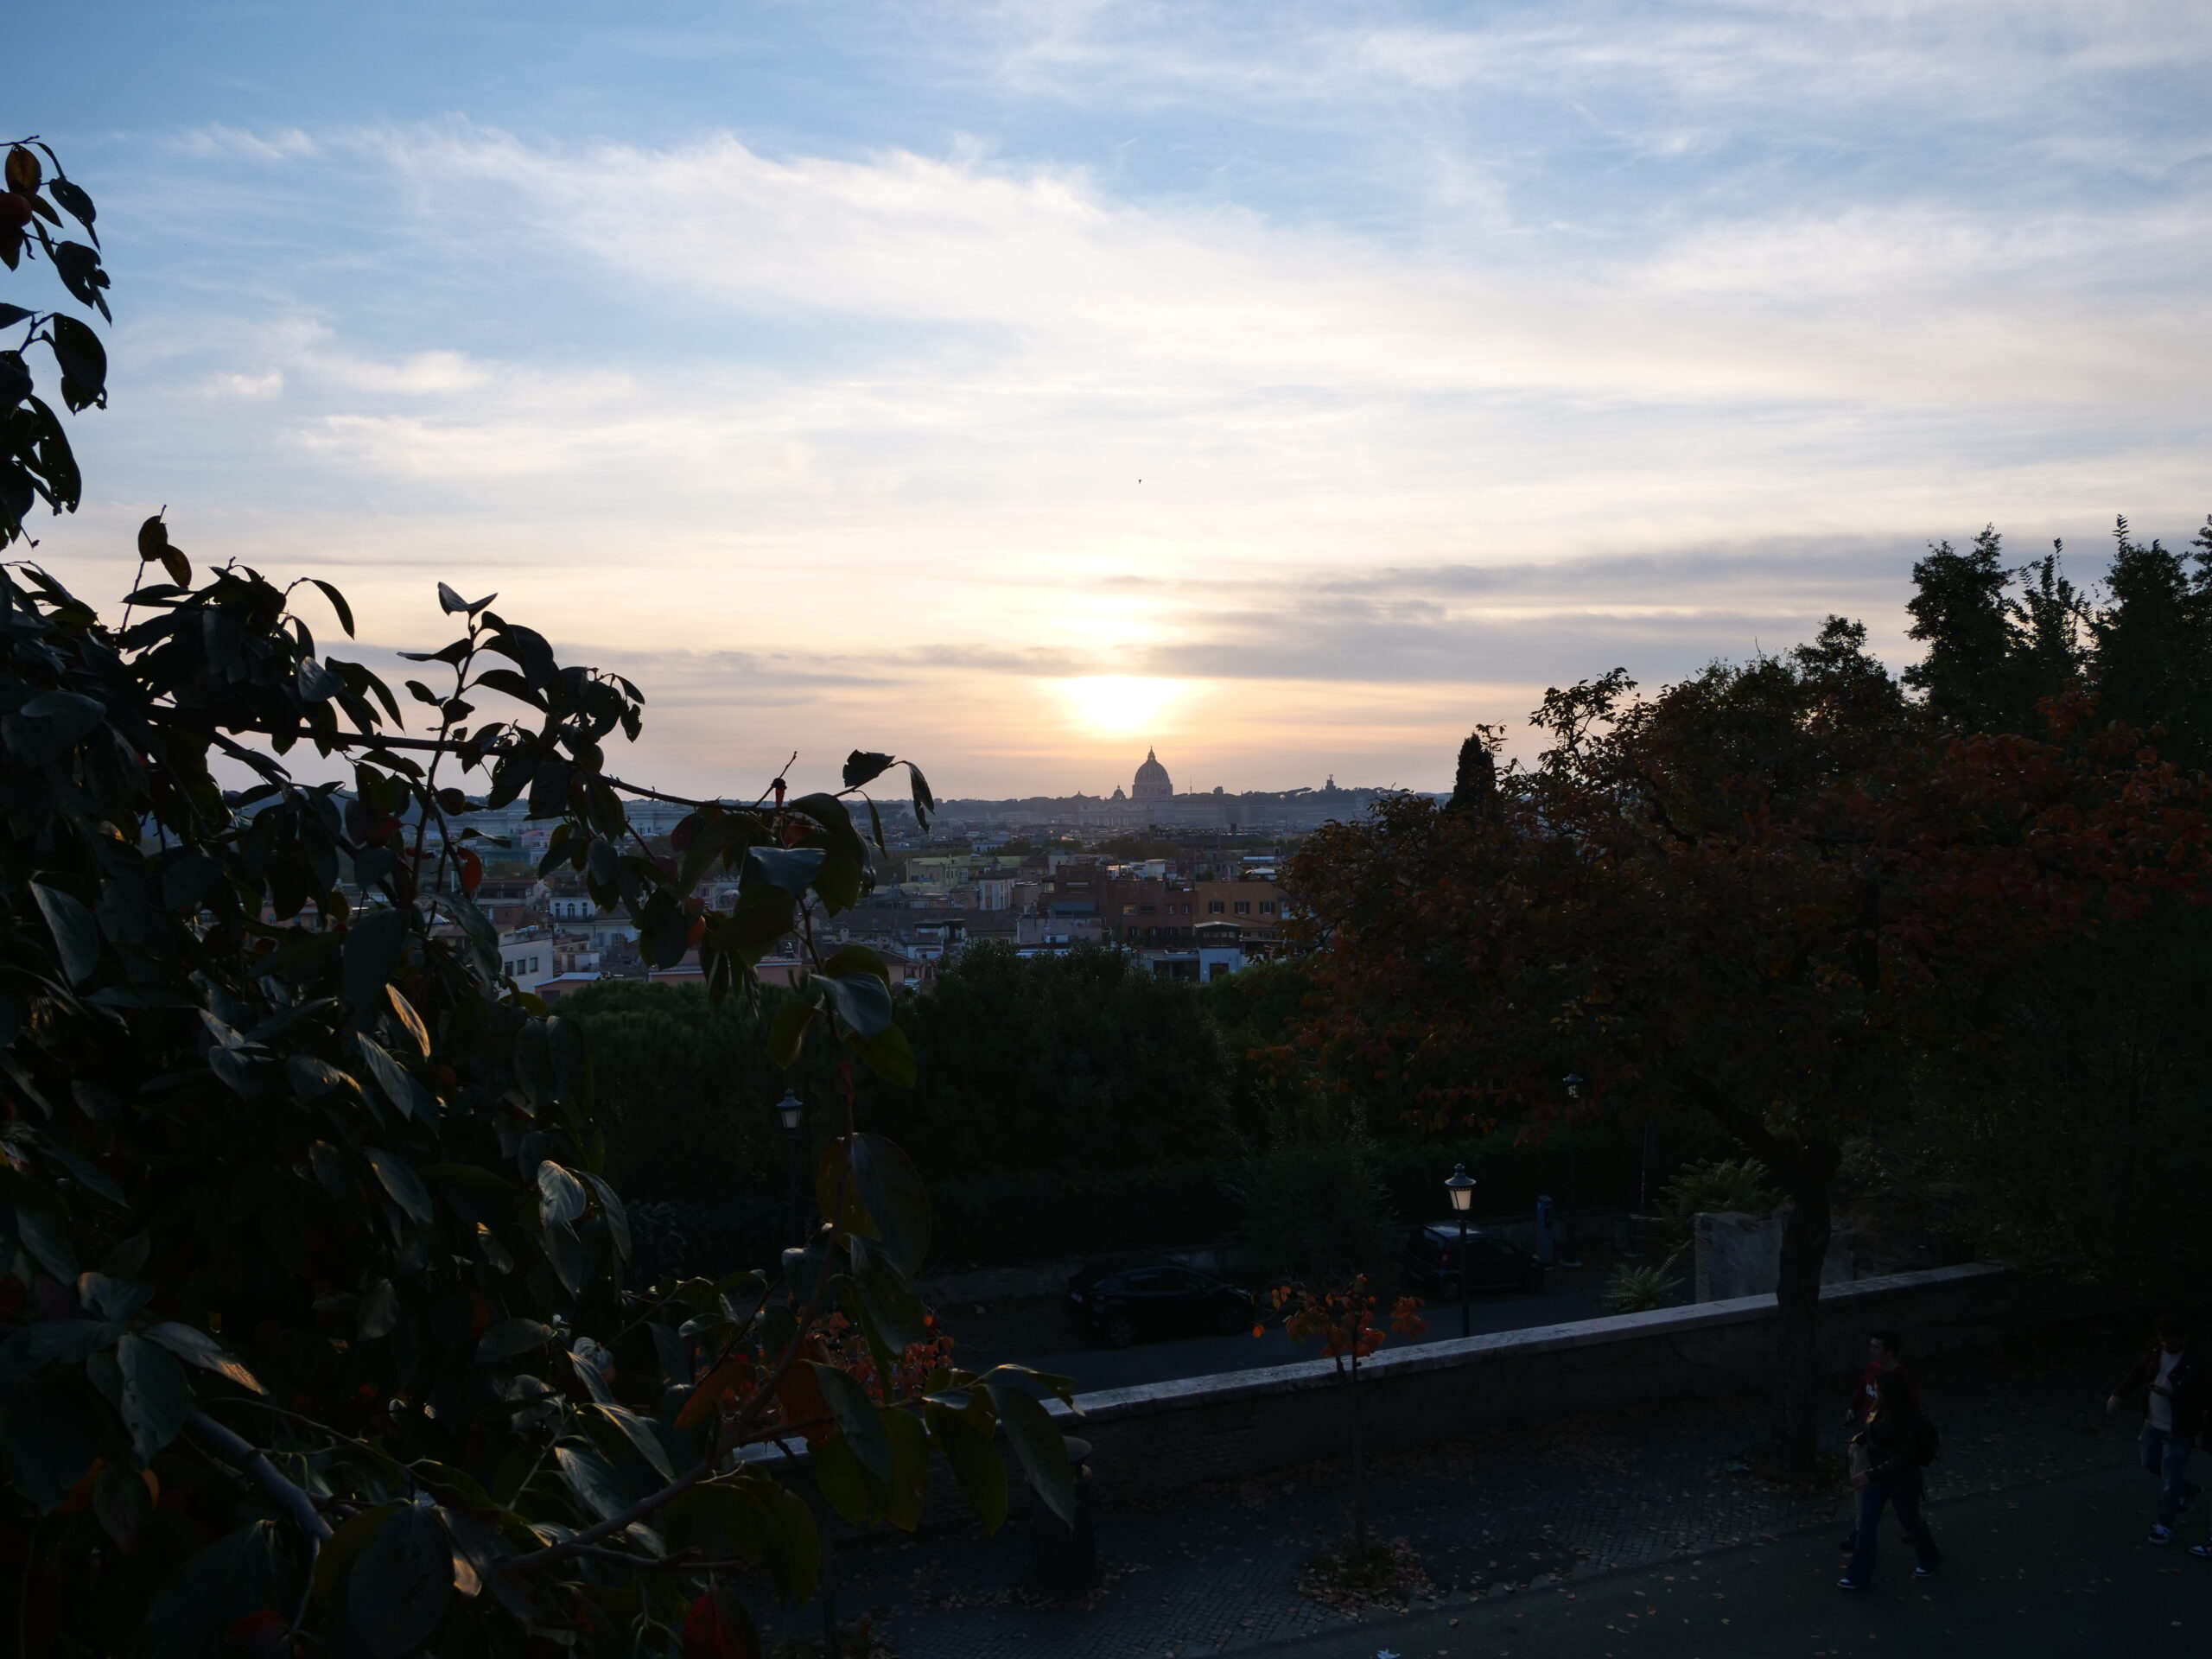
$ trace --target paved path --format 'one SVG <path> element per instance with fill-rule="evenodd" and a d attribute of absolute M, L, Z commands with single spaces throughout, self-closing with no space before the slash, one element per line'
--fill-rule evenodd
<path fill-rule="evenodd" d="M 1920 1592 L 1895 1570 L 1861 1611 L 1833 1587 L 1836 1540 L 1847 1527 L 1841 1495 L 1808 1495 L 1758 1484 L 1742 1468 L 1740 1452 L 1759 1437 L 1760 1399 L 1739 1395 L 1566 1421 L 1535 1432 L 1460 1441 L 1380 1460 L 1369 1472 L 1370 1529 L 1407 1541 L 1433 1581 L 1433 1594 L 1405 1613 L 1371 1614 L 1356 1624 L 1294 1592 L 1300 1562 L 1344 1535 L 1348 1471 L 1323 1465 L 1164 1499 L 1154 1507 L 1103 1506 L 1096 1529 L 1109 1582 L 1084 1605 L 1051 1603 L 1027 1588 L 1021 1522 L 985 1539 L 969 1524 L 840 1552 L 843 1608 L 877 1610 L 905 1659 L 1175 1659 L 1278 1648 L 1323 1656 L 1396 1653 L 1630 1653 L 1631 1649 L 1554 1648 L 1560 1631 L 1604 1630 L 1584 1610 L 1605 1603 L 1619 1625 L 1636 1598 L 1662 1586 L 1684 1604 L 1717 1573 L 1765 1618 L 1765 1647 L 1647 1646 L 1652 1655 L 1882 1652 L 1885 1647 L 1836 1648 L 1845 1631 L 1902 1640 L 1885 1623 Z M 1944 1457 L 1930 1477 L 1931 1515 L 1955 1556 L 1939 1604 L 2056 1639 L 2064 1612 L 2120 1630 L 2138 1598 L 2194 1594 L 2212 1637 L 2212 1564 L 2140 1547 L 2156 1487 L 2129 1467 L 2133 1437 L 2100 1409 L 2133 1347 L 2133 1331 L 2024 1357 L 1983 1357 L 1930 1368 L 1923 1386 L 1944 1433 Z M 2024 1642 L 1985 1649 L 1961 1638 L 1955 1655 L 2092 1651 Z M 2005 1612 L 1988 1592 L 2008 1580 L 2035 1593 Z M 796 1634 L 814 1615 L 799 1609 L 767 1623 Z M 1452 1647 L 1460 1630 L 1491 1645 Z"/>
<path fill-rule="evenodd" d="M 1427 1659 L 1429 1655 L 1465 1659 L 1772 1659 L 1866 1655 L 1885 1659 L 2117 1659 L 2204 1653 L 2212 1643 L 2212 1563 L 2143 1542 L 2152 1483 L 2133 1469 L 2109 1469 L 1944 1504 L 1936 1521 L 1948 1561 L 1941 1575 L 1923 1583 L 1911 1579 L 1910 1554 L 1888 1522 L 1873 1590 L 1852 1595 L 1834 1588 L 1838 1560 L 1834 1527 L 1797 1533 L 1783 1540 L 1454 1608 L 1359 1623 L 1267 1649 L 1286 1659 Z"/>

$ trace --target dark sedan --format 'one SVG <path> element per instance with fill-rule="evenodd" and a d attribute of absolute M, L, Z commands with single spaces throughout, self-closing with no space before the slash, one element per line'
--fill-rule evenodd
<path fill-rule="evenodd" d="M 1216 1277 L 1161 1256 L 1119 1256 L 1087 1262 L 1070 1279 L 1065 1306 L 1071 1320 L 1093 1336 L 1117 1348 L 1152 1338 L 1217 1334 L 1249 1329 L 1255 1318 L 1251 1294 Z"/>
<path fill-rule="evenodd" d="M 1471 1228 L 1465 1236 L 1466 1258 L 1463 1274 L 1459 1255 L 1461 1243 L 1457 1223 L 1443 1223 L 1409 1229 L 1396 1255 L 1402 1282 L 1429 1291 L 1440 1300 L 1458 1300 L 1464 1287 L 1468 1295 L 1492 1290 L 1538 1291 L 1543 1287 L 1545 1269 L 1528 1249 L 1501 1237 Z"/>

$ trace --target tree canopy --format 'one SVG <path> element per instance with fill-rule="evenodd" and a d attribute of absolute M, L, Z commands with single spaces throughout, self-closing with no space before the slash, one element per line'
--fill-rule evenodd
<path fill-rule="evenodd" d="M 1433 1128 L 1516 1121 L 1538 1127 L 1610 1112 L 1674 1106 L 1706 1114 L 1767 1166 L 1791 1201 L 1783 1249 L 1781 1363 L 1774 1440 L 1791 1462 L 1808 1460 L 1815 1446 L 1814 1318 L 1836 1172 L 1848 1144 L 1906 1121 L 1962 1054 L 1988 1052 L 2008 1030 L 1992 976 L 2064 962 L 2082 945 L 2147 927 L 2203 930 L 2208 794 L 2203 779 L 2159 757 L 2133 728 L 2103 719 L 2079 688 L 2044 703 L 2043 734 L 1954 734 L 1976 719 L 1965 692 L 1916 703 L 1866 652 L 1863 627 L 1833 618 L 1813 645 L 1741 665 L 1719 664 L 1643 700 L 1621 671 L 1549 693 L 1534 719 L 1550 745 L 1533 770 L 1508 769 L 1483 810 L 1401 796 L 1364 822 L 1325 828 L 1294 859 L 1289 880 L 1303 900 L 1316 995 L 1305 1041 L 1325 1073 L 1402 1096 Z M 1974 641 L 1933 605 L 1956 660 Z"/>

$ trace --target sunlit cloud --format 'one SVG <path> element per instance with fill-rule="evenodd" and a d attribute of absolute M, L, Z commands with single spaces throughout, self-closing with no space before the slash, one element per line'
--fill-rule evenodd
<path fill-rule="evenodd" d="M 127 580 L 134 518 L 165 503 L 196 560 L 229 554 L 340 582 L 377 650 L 442 645 L 431 582 L 444 575 L 647 688 L 652 777 L 717 786 L 798 748 L 823 767 L 855 745 L 917 754 L 951 793 L 1111 788 L 1154 738 L 1177 745 L 1171 770 L 1235 788 L 1339 780 L 1439 785 L 1468 725 L 1519 719 L 1544 688 L 1622 664 L 1647 682 L 1802 638 L 1831 610 L 1866 616 L 1892 661 L 1910 657 L 1900 607 L 1913 554 L 1997 518 L 2024 557 L 2063 535 L 2087 578 L 2112 512 L 2183 540 L 2204 513 L 2212 333 L 2212 134 L 2195 86 L 2212 61 L 2212 13 L 2178 3 L 1645 6 L 1584 1 L 1461 16 L 1422 9 L 1039 3 L 874 13 L 831 42 L 795 7 L 758 23 L 836 92 L 764 115 L 772 76 L 681 106 L 666 91 L 683 43 L 656 33 L 650 65 L 576 58 L 572 86 L 614 84 L 638 113 L 554 124 L 487 91 L 430 116 L 346 106 L 316 122 L 217 107 L 130 156 L 136 181 L 101 197 L 119 251 L 114 407 L 86 423 L 93 509 L 53 531 L 54 552 Z"/>
<path fill-rule="evenodd" d="M 1076 721 L 1090 733 L 1116 738 L 1175 730 L 1174 712 L 1192 697 L 1198 688 L 1188 682 L 1140 677 L 1115 675 L 1087 677 L 1058 682 L 1053 688 L 1066 701 Z"/>

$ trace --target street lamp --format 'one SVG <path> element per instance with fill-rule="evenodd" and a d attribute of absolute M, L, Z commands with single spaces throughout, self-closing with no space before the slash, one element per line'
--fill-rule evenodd
<path fill-rule="evenodd" d="M 791 1211 L 795 1238 L 803 1244 L 805 1232 L 800 1196 L 798 1137 L 803 1116 L 803 1103 L 789 1087 L 775 1108 L 786 1137 Z"/>
<path fill-rule="evenodd" d="M 1456 1263 L 1459 1279 L 1459 1295 L 1462 1313 L 1462 1337 L 1471 1334 L 1467 1294 L 1466 1266 L 1467 1261 L 1467 1224 L 1477 1181 L 1467 1174 L 1463 1163 L 1459 1163 L 1444 1184 L 1459 1225 L 1459 1246 Z"/>

